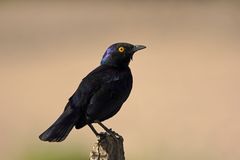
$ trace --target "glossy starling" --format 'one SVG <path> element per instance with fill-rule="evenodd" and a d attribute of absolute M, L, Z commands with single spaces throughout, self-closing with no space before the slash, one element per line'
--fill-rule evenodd
<path fill-rule="evenodd" d="M 108 128 L 101 123 L 103 121 L 111 117 L 117 113 L 120 109 L 122 105 L 127 99 L 131 91 L 132 87 L 132 76 L 131 71 L 128 65 L 133 56 L 136 51 L 146 48 L 145 46 L 141 45 L 134 45 L 127 43 L 117 43 L 112 45 L 107 49 L 102 58 L 100 66 L 95 69 L 91 72 L 83 79 L 78 88 L 75 92 L 69 99 L 68 103 L 67 103 L 63 112 L 60 116 L 46 131 L 42 133 L 39 137 L 42 141 L 57 142 L 63 141 L 69 134 L 73 127 L 79 129 L 87 125 L 91 128 L 94 133 L 98 136 L 99 134 L 93 127 L 92 123 L 98 123 L 102 128 L 108 132 L 112 132 Z"/>

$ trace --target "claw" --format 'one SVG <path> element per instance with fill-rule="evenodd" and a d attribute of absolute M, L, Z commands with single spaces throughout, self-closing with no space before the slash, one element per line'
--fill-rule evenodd
<path fill-rule="evenodd" d="M 114 138 L 114 139 L 118 139 L 123 137 L 121 136 L 114 131 L 113 132 L 112 128 L 108 128 L 103 124 L 99 121 L 97 120 L 94 122 L 97 123 L 106 131 L 107 135 L 108 134 Z"/>
<path fill-rule="evenodd" d="M 110 135 L 115 139 L 119 139 L 120 138 L 121 139 L 123 137 L 111 129 L 108 131 L 109 136 Z"/>
<path fill-rule="evenodd" d="M 105 131 L 105 133 L 103 132 L 99 133 L 98 133 L 97 137 L 98 141 L 102 141 L 101 140 L 106 138 L 107 135 Z"/>

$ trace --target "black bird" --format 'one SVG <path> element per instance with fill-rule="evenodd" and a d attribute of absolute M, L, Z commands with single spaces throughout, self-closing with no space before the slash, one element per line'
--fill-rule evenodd
<path fill-rule="evenodd" d="M 103 56 L 101 61 L 101 65 L 95 69 L 91 72 L 83 79 L 78 88 L 75 92 L 69 99 L 68 103 L 67 103 L 63 112 L 60 116 L 46 131 L 42 133 L 39 137 L 42 141 L 57 142 L 63 141 L 68 135 L 74 126 L 77 130 L 87 125 L 92 129 L 96 136 L 100 135 L 93 127 L 92 123 L 97 123 L 105 130 L 109 133 L 112 131 L 107 128 L 101 122 L 111 117 L 117 113 L 120 109 L 122 105 L 127 99 L 131 91 L 132 87 L 132 76 L 131 71 L 128 65 L 133 56 L 136 51 L 146 48 L 145 46 L 141 45 L 134 45 L 127 43 L 117 43 L 112 45 L 108 48 Z"/>

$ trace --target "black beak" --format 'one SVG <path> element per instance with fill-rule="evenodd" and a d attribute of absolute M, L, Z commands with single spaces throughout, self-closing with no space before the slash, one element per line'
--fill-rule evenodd
<path fill-rule="evenodd" d="M 141 50 L 147 47 L 143 45 L 135 45 L 133 49 L 133 52 L 135 52 L 139 50 Z"/>
<path fill-rule="evenodd" d="M 143 45 L 134 45 L 133 49 L 131 50 L 133 51 L 131 55 L 131 61 L 133 59 L 133 55 L 135 52 L 143 49 L 147 47 Z"/>

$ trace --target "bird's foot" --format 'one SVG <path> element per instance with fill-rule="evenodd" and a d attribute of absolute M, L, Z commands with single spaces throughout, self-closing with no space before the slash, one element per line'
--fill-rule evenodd
<path fill-rule="evenodd" d="M 111 136 L 115 139 L 117 140 L 118 139 L 123 139 L 122 136 L 121 136 L 110 128 L 107 127 L 99 121 L 97 120 L 94 122 L 97 123 L 105 130 L 107 134 Z"/>
<path fill-rule="evenodd" d="M 107 134 L 106 132 L 103 132 L 99 133 L 96 135 L 98 140 L 98 141 L 102 141 L 101 140 L 106 138 Z"/>
<path fill-rule="evenodd" d="M 122 139 L 122 136 L 120 135 L 116 132 L 111 129 L 110 129 L 106 132 L 115 139 Z"/>

